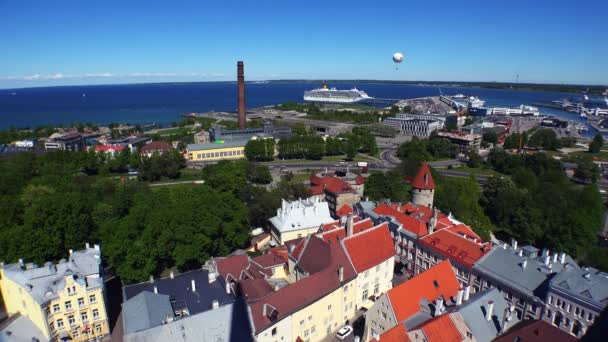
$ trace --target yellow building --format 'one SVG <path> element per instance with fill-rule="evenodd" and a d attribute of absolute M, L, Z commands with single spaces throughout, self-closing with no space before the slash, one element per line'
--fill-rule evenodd
<path fill-rule="evenodd" d="M 62 259 L 57 265 L 49 262 L 40 267 L 32 263 L 24 264 L 21 259 L 19 263 L 0 265 L 0 291 L 4 300 L 7 314 L 10 316 L 18 314 L 30 320 L 43 336 L 53 341 L 68 339 L 72 341 L 82 341 L 101 340 L 109 335 L 108 315 L 106 311 L 101 261 L 101 252 L 98 244 L 91 248 L 88 243 L 85 250 L 73 252 L 70 250 L 69 260 Z"/>
<path fill-rule="evenodd" d="M 245 158 L 245 147 L 247 140 L 224 141 L 219 140 L 212 143 L 194 144 L 189 144 L 187 147 L 188 159 L 194 161 L 212 161 L 229 160 Z"/>

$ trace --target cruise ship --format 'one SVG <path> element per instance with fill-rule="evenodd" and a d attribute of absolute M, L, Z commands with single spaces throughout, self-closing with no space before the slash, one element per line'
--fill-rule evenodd
<path fill-rule="evenodd" d="M 354 88 L 349 90 L 339 90 L 335 88 L 329 88 L 324 83 L 321 88 L 311 90 L 304 92 L 304 101 L 314 102 L 337 103 L 353 103 L 364 102 L 373 100 L 373 97 L 368 96 L 366 92 Z"/>

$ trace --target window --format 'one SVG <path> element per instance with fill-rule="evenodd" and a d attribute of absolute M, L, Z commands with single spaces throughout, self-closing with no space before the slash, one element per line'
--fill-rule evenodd
<path fill-rule="evenodd" d="M 345 284 L 344 289 L 345 292 L 348 291 L 348 285 L 346 285 Z"/>
<path fill-rule="evenodd" d="M 56 313 L 60 311 L 60 305 L 58 304 L 53 304 L 53 312 Z"/>
<path fill-rule="evenodd" d="M 364 276 L 366 279 L 369 275 L 369 270 L 368 270 L 364 272 Z"/>
<path fill-rule="evenodd" d="M 312 315 L 311 315 L 309 316 L 308 317 L 308 321 L 312 321 Z"/>
<path fill-rule="evenodd" d="M 569 314 L 571 311 L 572 305 L 569 303 L 568 302 L 567 308 L 568 309 L 566 309 Z"/>
<path fill-rule="evenodd" d="M 304 331 L 304 337 L 308 337 L 309 333 L 309 330 L 307 329 L 305 330 Z"/>
<path fill-rule="evenodd" d="M 87 313 L 81 313 L 81 318 L 82 322 L 86 322 L 88 321 L 88 317 Z"/>
<path fill-rule="evenodd" d="M 592 313 L 588 313 L 587 319 L 588 321 L 592 321 L 593 319 L 593 315 Z"/>
<path fill-rule="evenodd" d="M 468 339 L 472 339 L 473 337 L 472 333 L 468 331 L 467 330 L 466 335 Z"/>
<path fill-rule="evenodd" d="M 378 271 L 379 273 L 380 267 L 380 265 L 377 265 L 375 269 L 377 273 Z"/>
<path fill-rule="evenodd" d="M 79 337 L 79 333 L 78 330 L 74 330 L 72 333 L 72 337 L 74 338 L 78 338 Z"/>
<path fill-rule="evenodd" d="M 272 336 L 275 336 L 277 333 L 277 328 L 275 328 L 277 327 L 273 328 L 271 332 Z"/>
<path fill-rule="evenodd" d="M 302 320 L 300 322 L 300 326 L 303 326 L 305 322 L 306 321 Z"/>
<path fill-rule="evenodd" d="M 100 334 L 102 330 L 102 326 L 101 324 L 97 324 L 96 326 L 95 324 L 95 330 L 97 334 Z"/>
<path fill-rule="evenodd" d="M 558 298 L 556 302 L 556 306 L 559 307 L 561 306 L 561 300 Z"/>
<path fill-rule="evenodd" d="M 54 332 L 55 329 L 54 324 L 52 321 L 49 325 L 50 332 Z"/>
<path fill-rule="evenodd" d="M 551 305 L 553 301 L 553 297 L 550 295 L 549 297 L 548 304 Z"/>
<path fill-rule="evenodd" d="M 83 307 L 85 304 L 84 298 L 78 298 L 78 305 L 79 307 Z"/>
<path fill-rule="evenodd" d="M 386 321 L 387 317 L 387 314 L 385 312 L 381 312 L 381 316 L 383 320 L 384 318 Z"/>
<path fill-rule="evenodd" d="M 368 296 L 368 291 L 367 289 L 363 291 L 362 297 L 362 301 L 363 301 L 367 300 Z"/>
<path fill-rule="evenodd" d="M 90 303 L 96 303 L 96 297 L 93 293 L 93 295 L 89 295 L 89 299 Z"/>
<path fill-rule="evenodd" d="M 66 311 L 70 311 L 72 308 L 71 301 L 67 301 L 63 304 L 65 305 L 65 309 Z"/>
<path fill-rule="evenodd" d="M 68 316 L 68 321 L 69 325 L 74 325 L 76 322 L 75 317 L 73 315 L 69 315 L 71 316 Z"/>
<path fill-rule="evenodd" d="M 577 307 L 575 309 L 575 315 L 578 316 L 580 315 L 580 309 L 581 308 Z"/>
<path fill-rule="evenodd" d="M 328 311 L 331 311 L 332 306 L 330 305 L 328 305 Z"/>
<path fill-rule="evenodd" d="M 310 331 L 311 335 L 314 335 L 312 336 L 316 335 L 316 328 L 317 327 L 313 326 L 310 328 Z"/>
<path fill-rule="evenodd" d="M 63 319 L 59 319 L 55 322 L 57 323 L 57 328 L 59 329 L 63 328 L 64 324 L 63 323 Z"/>
<path fill-rule="evenodd" d="M 51 310 L 48 306 L 45 310 L 46 315 L 47 317 L 51 315 Z"/>
<path fill-rule="evenodd" d="M 379 292 L 379 285 L 377 282 L 374 287 L 374 294 L 378 294 Z"/>
<path fill-rule="evenodd" d="M 99 317 L 99 313 L 98 309 L 94 309 L 93 311 L 92 309 L 93 319 L 98 319 Z"/>

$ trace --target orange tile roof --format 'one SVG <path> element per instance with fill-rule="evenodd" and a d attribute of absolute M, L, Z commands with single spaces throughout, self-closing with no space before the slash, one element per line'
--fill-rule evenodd
<path fill-rule="evenodd" d="M 345 238 L 343 241 L 344 246 L 357 272 L 360 273 L 380 264 L 395 255 L 395 249 L 393 240 L 389 230 L 387 223 L 383 223 L 375 227 Z"/>
<path fill-rule="evenodd" d="M 336 213 L 337 216 L 340 217 L 352 214 L 353 212 L 353 210 L 349 205 L 345 204 L 341 207 L 340 207 Z"/>
<path fill-rule="evenodd" d="M 318 234 L 318 236 L 328 242 L 337 241 L 346 237 L 346 229 L 343 225 L 342 227 L 334 226 L 334 228 L 325 232 Z M 369 218 L 363 220 L 355 222 L 353 225 L 353 234 L 357 234 L 373 227 L 374 226 L 373 221 Z"/>
<path fill-rule="evenodd" d="M 449 314 L 444 314 L 444 315 L 437 317 L 426 322 L 419 327 L 422 329 L 428 340 L 428 342 L 459 342 L 463 341 L 463 337 L 459 331 L 456 327 Z"/>
<path fill-rule="evenodd" d="M 420 189 L 427 190 L 435 189 L 436 185 L 435 184 L 429 168 L 427 162 L 425 161 L 414 178 L 412 182 L 412 187 L 416 189 Z"/>
<path fill-rule="evenodd" d="M 374 212 L 380 215 L 384 215 L 393 216 L 399 223 L 403 225 L 403 228 L 419 236 L 426 235 L 428 232 L 426 224 L 423 222 L 398 211 L 395 209 L 385 204 L 381 204 L 374 209 Z"/>
<path fill-rule="evenodd" d="M 376 338 L 372 339 L 373 342 L 410 342 L 405 326 L 402 324 L 398 324 L 398 325 L 388 330 L 380 335 L 379 341 Z"/>
<path fill-rule="evenodd" d="M 435 301 L 439 296 L 443 296 L 446 301 L 455 296 L 460 288 L 460 287 L 449 260 L 445 260 L 428 270 L 393 288 L 387 292 L 391 305 L 395 313 L 398 322 L 402 322 L 416 313 L 420 310 L 420 300 L 424 298 L 429 302 Z"/>
<path fill-rule="evenodd" d="M 449 258 L 454 261 L 464 265 L 470 267 L 490 250 L 490 246 L 489 243 L 480 243 L 472 241 L 450 230 L 454 228 L 450 228 L 437 231 L 419 240 L 420 243 Z"/>
<path fill-rule="evenodd" d="M 469 227 L 464 224 L 459 224 L 448 228 L 447 230 L 467 238 L 472 238 L 476 239 L 480 242 L 482 241 L 481 237 L 480 237 Z"/>
<path fill-rule="evenodd" d="M 320 187 L 322 191 L 328 191 L 332 193 L 337 195 L 347 193 L 356 193 L 356 191 L 346 182 L 339 178 L 331 176 L 317 177 L 319 176 L 312 176 L 310 179 L 311 186 L 311 190 L 315 194 L 320 194 L 318 188 Z"/>

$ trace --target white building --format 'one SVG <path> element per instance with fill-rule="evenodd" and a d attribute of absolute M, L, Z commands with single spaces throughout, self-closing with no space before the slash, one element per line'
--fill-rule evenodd
<path fill-rule="evenodd" d="M 328 203 L 322 201 L 316 197 L 306 199 L 302 199 L 291 202 L 283 200 L 281 208 L 277 209 L 277 215 L 270 219 L 271 226 L 271 233 L 275 241 L 282 245 L 286 241 L 305 236 L 312 233 L 316 233 L 320 226 L 324 224 L 331 223 L 336 221 L 330 214 Z"/>
<path fill-rule="evenodd" d="M 385 125 L 392 127 L 398 130 L 401 134 L 413 136 L 424 137 L 428 137 L 434 131 L 443 128 L 444 122 L 436 119 L 422 118 L 389 117 L 383 121 Z"/>

